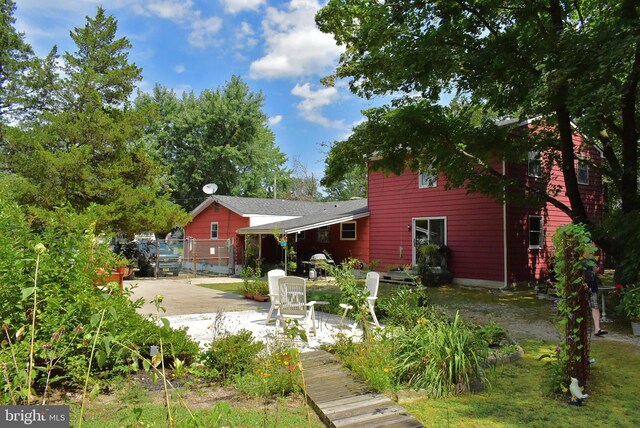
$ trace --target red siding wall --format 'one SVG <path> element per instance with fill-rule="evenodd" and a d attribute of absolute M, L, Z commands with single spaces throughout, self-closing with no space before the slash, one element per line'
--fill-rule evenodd
<path fill-rule="evenodd" d="M 312 254 L 327 252 L 338 263 L 347 258 L 352 257 L 369 262 L 369 218 L 356 219 L 356 240 L 340 240 L 340 224 L 329 226 L 329 243 L 317 243 L 317 229 L 306 231 L 304 240 L 299 240 L 296 249 L 299 262 L 308 260 Z M 236 262 L 241 264 L 244 251 L 244 236 L 235 234 L 237 229 L 249 226 L 250 219 L 239 215 L 221 205 L 213 205 L 208 207 L 192 220 L 185 228 L 185 236 L 200 239 L 210 239 L 210 227 L 212 222 L 218 222 L 218 239 L 233 239 L 236 247 Z M 274 263 L 281 262 L 284 257 L 281 249 L 271 234 L 262 236 L 262 257 L 266 263 Z"/>
<path fill-rule="evenodd" d="M 552 237 L 558 227 L 571 223 L 571 219 L 561 210 L 550 204 L 542 208 L 534 208 L 522 206 L 509 206 L 507 215 L 508 221 L 508 250 L 509 282 L 517 282 L 535 280 L 542 280 L 547 279 L 553 253 Z M 589 169 L 589 185 L 578 185 L 589 217 L 598 224 L 602 218 L 603 196 L 601 175 L 592 168 Z M 508 165 L 507 170 L 509 175 L 522 178 L 529 186 L 546 186 L 550 193 L 556 187 L 561 189 L 556 198 L 566 205 L 570 206 L 568 198 L 563 191 L 564 181 L 561 170 L 557 163 L 553 163 L 550 183 L 546 184 L 542 178 L 527 177 L 527 164 Z M 545 247 L 540 249 L 529 249 L 529 228 L 528 221 L 530 215 L 542 216 L 545 236 Z M 599 163 L 600 155 L 595 149 L 586 154 L 595 162 Z M 578 153 L 582 142 L 581 135 L 574 135 L 574 143 Z"/>
<path fill-rule="evenodd" d="M 185 228 L 186 237 L 192 237 L 198 239 L 210 239 L 210 228 L 212 222 L 218 222 L 218 239 L 223 239 L 236 238 L 236 229 L 244 227 L 248 227 L 250 222 L 249 218 L 242 217 L 234 212 L 218 204 L 215 203 L 205 209 L 188 224 Z"/>
<path fill-rule="evenodd" d="M 440 175 L 437 188 L 420 189 L 418 185 L 418 174 L 407 171 L 400 176 L 385 176 L 381 173 L 370 171 L 369 179 L 370 239 L 371 259 L 381 261 L 381 270 L 411 264 L 412 260 L 412 232 L 406 227 L 413 224 L 411 219 L 421 217 L 446 217 L 447 235 L 447 244 L 450 250 L 449 268 L 456 279 L 466 279 L 504 281 L 503 206 L 485 196 L 467 193 L 464 189 L 444 190 L 444 178 Z M 510 283 L 546 278 L 553 246 L 551 239 L 557 228 L 570 222 L 569 217 L 550 203 L 542 208 L 507 205 L 507 278 Z M 530 186 L 547 186 L 548 191 L 559 187 L 557 198 L 569 207 L 569 202 L 563 191 L 564 183 L 560 168 L 555 162 L 552 166 L 551 182 L 547 184 L 543 179 L 528 177 L 526 164 L 507 165 L 507 174 L 513 177 L 519 177 Z M 601 175 L 590 167 L 588 185 L 579 185 L 588 214 L 593 221 L 601 222 L 603 199 Z M 529 249 L 529 215 L 542 215 L 545 234 L 545 246 L 540 249 Z M 598 164 L 601 155 L 596 151 L 590 151 L 587 156 Z M 581 136 L 575 135 L 576 153 L 580 153 Z"/>
<path fill-rule="evenodd" d="M 407 226 L 412 224 L 412 218 L 431 217 L 446 217 L 447 237 L 447 244 L 450 249 L 449 267 L 455 278 L 468 278 L 495 281 L 503 281 L 503 245 L 502 206 L 487 197 L 476 194 L 467 195 L 466 190 L 458 189 L 445 190 L 443 176 L 438 177 L 438 187 L 419 189 L 418 174 L 407 171 L 399 176 L 385 176 L 379 172 L 369 172 L 370 247 L 371 259 L 380 261 L 380 270 L 412 264 L 412 233 Z"/>

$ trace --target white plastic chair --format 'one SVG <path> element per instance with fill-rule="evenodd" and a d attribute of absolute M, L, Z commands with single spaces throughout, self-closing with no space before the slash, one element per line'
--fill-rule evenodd
<path fill-rule="evenodd" d="M 369 296 L 367 298 L 367 308 L 372 317 L 374 324 L 379 327 L 379 323 L 374 309 L 375 303 L 377 299 L 377 295 L 379 286 L 379 274 L 376 272 L 368 272 L 366 276 L 366 286 L 369 292 Z M 342 303 L 339 306 L 344 309 L 344 312 L 341 320 L 341 324 L 343 324 L 347 314 L 349 310 L 353 309 L 353 305 Z M 354 323 L 353 327 L 355 328 L 356 324 Z"/>
<path fill-rule="evenodd" d="M 269 291 L 269 296 L 271 305 L 269 310 L 265 324 L 268 324 L 271 320 L 274 309 L 277 310 L 279 300 L 279 296 L 278 279 L 287 275 L 283 269 L 275 269 L 268 272 L 267 275 Z"/>
<path fill-rule="evenodd" d="M 314 301 L 306 302 L 306 280 L 302 278 L 290 276 L 278 277 L 279 296 L 278 309 L 278 316 L 276 328 L 283 324 L 283 330 L 286 331 L 287 327 L 286 319 L 292 319 L 300 321 L 307 335 L 311 332 L 316 334 Z"/>

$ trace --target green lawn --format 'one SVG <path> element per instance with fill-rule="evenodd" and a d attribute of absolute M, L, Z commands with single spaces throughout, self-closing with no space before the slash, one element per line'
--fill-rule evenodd
<path fill-rule="evenodd" d="M 566 399 L 549 395 L 549 370 L 544 361 L 539 361 L 539 356 L 551 352 L 556 343 L 528 337 L 520 343 L 525 352 L 524 359 L 489 370 L 490 385 L 485 391 L 442 399 L 424 399 L 402 404 L 405 408 L 415 416 L 427 427 L 591 427 L 640 427 L 640 415 L 637 411 L 638 395 L 640 380 L 640 340 L 629 335 L 628 323 L 619 321 L 606 325 L 611 331 L 617 333 L 618 340 L 608 337 L 594 339 L 591 343 L 591 357 L 596 359 L 591 371 L 591 383 L 588 387 L 589 397 L 581 408 L 569 405 Z M 533 290 L 517 292 L 502 292 L 468 289 L 451 286 L 428 288 L 429 301 L 452 311 L 459 310 L 463 316 L 475 316 L 498 320 L 502 317 L 510 317 L 511 321 L 525 325 L 539 322 L 554 323 L 555 311 L 552 301 L 538 299 Z M 383 298 L 396 292 L 401 286 L 382 283 L 378 294 Z M 239 284 L 217 284 L 210 287 L 227 291 L 236 291 Z M 335 285 L 313 284 L 310 289 L 337 292 Z"/>
<path fill-rule="evenodd" d="M 225 283 L 203 284 L 198 284 L 198 286 L 206 288 L 213 289 L 226 292 L 230 292 L 238 294 L 241 294 L 240 289 L 242 283 L 238 282 L 234 282 L 230 283 Z"/>
<path fill-rule="evenodd" d="M 592 365 L 591 377 L 593 384 L 589 388 L 590 396 L 582 407 L 568 405 L 566 401 L 548 395 L 548 368 L 537 358 L 552 348 L 553 344 L 536 341 L 522 343 L 526 356 L 518 362 L 498 367 L 490 372 L 490 387 L 484 392 L 436 400 L 420 400 L 402 405 L 428 427 L 475 427 L 479 428 L 536 427 L 640 427 L 640 415 L 637 411 L 638 395 L 640 379 L 640 348 L 636 345 L 602 340 L 592 342 L 592 356 L 597 361 Z"/>

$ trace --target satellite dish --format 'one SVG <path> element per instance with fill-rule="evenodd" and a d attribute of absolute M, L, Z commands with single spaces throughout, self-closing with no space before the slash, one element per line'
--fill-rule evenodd
<path fill-rule="evenodd" d="M 205 185 L 204 185 L 202 189 L 204 193 L 209 195 L 213 194 L 218 190 L 218 186 L 214 183 L 210 183 Z"/>

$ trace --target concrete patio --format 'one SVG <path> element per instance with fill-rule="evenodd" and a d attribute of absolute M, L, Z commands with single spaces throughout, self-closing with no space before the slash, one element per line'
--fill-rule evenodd
<path fill-rule="evenodd" d="M 224 332 L 235 333 L 243 329 L 251 331 L 256 339 L 265 342 L 269 342 L 282 335 L 282 331 L 276 331 L 275 322 L 265 323 L 270 304 L 247 299 L 237 294 L 201 287 L 196 284 L 204 284 L 242 282 L 240 278 L 217 277 L 213 278 L 179 278 L 163 279 L 143 278 L 125 282 L 125 286 L 135 286 L 131 300 L 142 298 L 145 302 L 138 312 L 144 316 L 155 315 L 156 309 L 152 301 L 156 295 L 163 295 L 162 307 L 167 310 L 159 315 L 168 319 L 173 328 L 186 327 L 189 335 L 200 343 L 201 347 L 207 346 L 217 334 Z M 347 335 L 358 335 L 360 331 L 352 331 L 349 325 L 340 326 L 340 317 L 322 312 L 322 306 L 318 306 L 316 312 L 316 322 L 317 334 L 309 337 L 308 344 L 298 343 L 303 352 L 318 349 L 321 345 L 334 343 L 336 334 L 341 332 Z"/>

